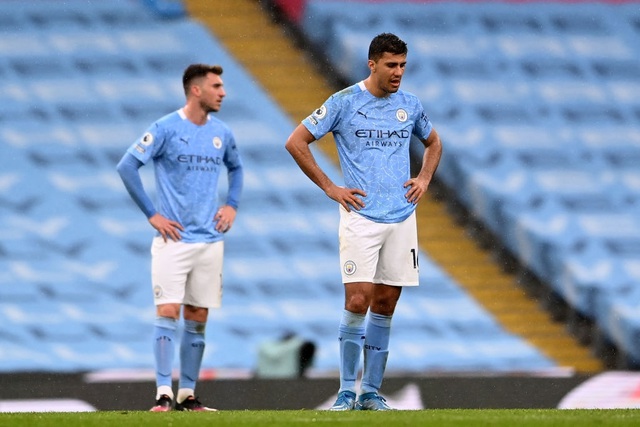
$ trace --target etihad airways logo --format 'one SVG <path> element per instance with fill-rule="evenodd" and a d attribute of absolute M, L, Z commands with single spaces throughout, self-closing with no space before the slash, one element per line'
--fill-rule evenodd
<path fill-rule="evenodd" d="M 183 163 L 208 164 L 212 164 L 219 165 L 222 161 L 221 157 L 217 156 L 215 157 L 190 154 L 182 154 L 177 157 L 178 162 Z"/>
<path fill-rule="evenodd" d="M 405 141 L 408 141 L 410 136 L 410 131 L 406 129 L 395 130 L 373 129 L 359 129 L 355 131 L 355 136 L 361 140 L 365 147 L 401 147 Z"/>
<path fill-rule="evenodd" d="M 397 138 L 404 139 L 409 138 L 410 134 L 408 130 L 404 129 L 398 130 L 391 130 L 369 129 L 360 129 L 355 131 L 356 137 L 361 138 L 365 138 L 386 139 Z"/>

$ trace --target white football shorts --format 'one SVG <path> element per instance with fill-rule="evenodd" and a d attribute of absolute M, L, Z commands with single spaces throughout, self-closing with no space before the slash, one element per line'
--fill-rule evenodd
<path fill-rule="evenodd" d="M 209 243 L 186 243 L 169 239 L 165 242 L 162 237 L 154 237 L 151 248 L 152 262 L 151 269 L 154 300 L 155 305 L 175 303 L 207 308 L 217 308 L 221 306 L 222 294 L 222 274 L 224 242 L 220 241 Z"/>
<path fill-rule="evenodd" d="M 366 282 L 396 286 L 419 286 L 419 279 L 417 225 L 415 212 L 401 223 L 377 223 L 366 218 L 354 211 L 348 212 L 340 205 L 340 216 L 339 235 L 341 271 L 343 283 Z"/>

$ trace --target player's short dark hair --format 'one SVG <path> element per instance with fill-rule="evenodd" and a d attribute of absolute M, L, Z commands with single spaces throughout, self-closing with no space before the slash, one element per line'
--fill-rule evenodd
<path fill-rule="evenodd" d="M 194 79 L 205 77 L 208 73 L 212 73 L 218 75 L 222 75 L 223 71 L 222 67 L 219 65 L 195 64 L 191 64 L 184 70 L 182 81 L 185 94 L 188 94 L 191 85 Z"/>
<path fill-rule="evenodd" d="M 391 33 L 382 33 L 374 37 L 369 46 L 368 59 L 371 60 L 376 61 L 382 57 L 385 52 L 388 52 L 394 54 L 406 55 L 408 51 L 407 44 L 397 36 Z"/>

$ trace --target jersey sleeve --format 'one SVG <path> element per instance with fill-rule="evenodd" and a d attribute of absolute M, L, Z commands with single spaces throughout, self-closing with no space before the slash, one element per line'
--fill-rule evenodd
<path fill-rule="evenodd" d="M 233 134 L 229 131 L 229 142 L 225 150 L 223 161 L 228 171 L 228 185 L 229 185 L 226 204 L 233 207 L 237 210 L 243 185 L 243 167 L 241 159 Z"/>
<path fill-rule="evenodd" d="M 135 141 L 129 148 L 127 152 L 131 154 L 143 164 L 147 164 L 150 160 L 154 158 L 161 149 L 164 142 L 164 133 L 161 126 L 156 122 L 149 127 L 146 132 Z"/>
<path fill-rule="evenodd" d="M 336 96 L 332 95 L 325 103 L 302 121 L 302 123 L 314 137 L 317 140 L 333 130 L 337 125 L 341 107 Z"/>
<path fill-rule="evenodd" d="M 143 212 L 147 218 L 151 218 L 156 212 L 153 203 L 145 191 L 138 170 L 143 164 L 130 153 L 126 152 L 120 161 L 117 166 L 117 170 L 128 192 L 134 201 Z"/>
<path fill-rule="evenodd" d="M 427 139 L 433 128 L 433 126 L 424 109 L 420 101 L 416 99 L 416 117 L 413 132 L 416 136 L 422 140 Z"/>

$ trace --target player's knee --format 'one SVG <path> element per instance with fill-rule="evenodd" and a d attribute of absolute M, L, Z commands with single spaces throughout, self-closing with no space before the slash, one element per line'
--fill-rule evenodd
<path fill-rule="evenodd" d="M 178 319 L 180 314 L 180 304 L 161 304 L 156 307 L 156 313 L 158 317 L 163 317 L 175 319 Z"/>
<path fill-rule="evenodd" d="M 373 312 L 387 316 L 391 316 L 394 312 L 401 293 L 402 288 L 382 285 L 377 285 L 371 302 L 371 309 Z"/>
<path fill-rule="evenodd" d="M 395 303 L 375 302 L 377 303 L 371 304 L 371 311 L 384 316 L 391 316 L 394 314 L 395 308 Z"/>
<path fill-rule="evenodd" d="M 203 323 L 207 321 L 208 314 L 208 310 L 207 308 L 191 306 L 192 305 L 185 305 L 183 310 L 184 310 L 183 314 L 185 319 Z"/>
<path fill-rule="evenodd" d="M 345 309 L 353 313 L 364 314 L 366 313 L 369 307 L 370 303 L 370 299 L 365 295 L 359 294 L 349 296 L 345 302 Z"/>
<path fill-rule="evenodd" d="M 375 297 L 371 303 L 371 310 L 376 313 L 387 316 L 393 315 L 398 299 L 393 296 L 379 295 Z"/>

